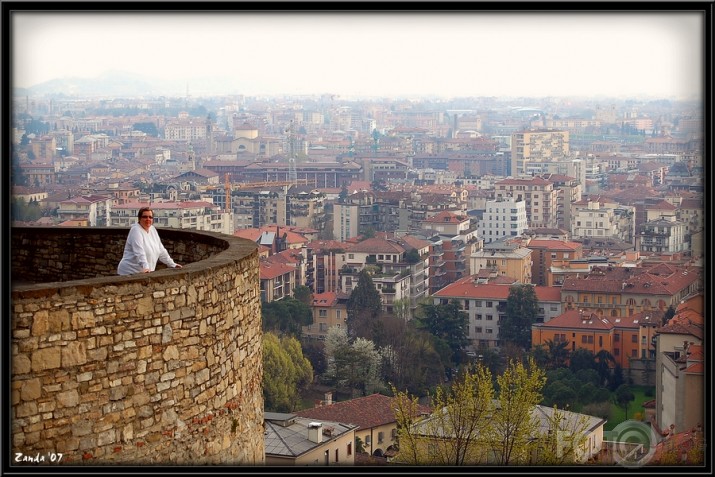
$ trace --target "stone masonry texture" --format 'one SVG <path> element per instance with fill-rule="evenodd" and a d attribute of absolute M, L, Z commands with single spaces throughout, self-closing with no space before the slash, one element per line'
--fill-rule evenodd
<path fill-rule="evenodd" d="M 44 457 L 47 465 L 262 465 L 264 461 L 261 324 L 257 245 L 250 241 L 210 232 L 160 229 L 159 234 L 174 260 L 185 265 L 183 269 L 158 269 L 154 273 L 120 277 L 116 271 L 128 230 L 120 228 L 56 228 L 29 227 L 11 229 L 11 334 L 11 465 L 22 466 L 24 457 Z"/>

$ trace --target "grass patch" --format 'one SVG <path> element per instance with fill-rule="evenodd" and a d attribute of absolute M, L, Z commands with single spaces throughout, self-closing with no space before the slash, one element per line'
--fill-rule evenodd
<path fill-rule="evenodd" d="M 613 402 L 611 405 L 608 421 L 604 426 L 604 430 L 608 431 L 612 430 L 620 423 L 628 419 L 633 419 L 635 414 L 639 411 L 643 416 L 645 413 L 643 403 L 654 399 L 654 395 L 646 396 L 646 390 L 651 389 L 654 387 L 642 386 L 630 386 L 631 391 L 635 397 L 634 401 L 630 402 L 628 408 L 628 417 L 626 418 L 624 409 Z"/>

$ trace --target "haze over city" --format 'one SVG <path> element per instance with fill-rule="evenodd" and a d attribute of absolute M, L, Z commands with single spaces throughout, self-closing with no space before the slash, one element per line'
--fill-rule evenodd
<path fill-rule="evenodd" d="M 179 81 L 196 96 L 206 92 L 201 78 L 226 78 L 233 90 L 224 93 L 257 94 L 318 94 L 327 92 L 349 96 L 515 96 L 654 97 L 674 99 L 701 99 L 703 83 L 703 24 L 698 13 L 658 12 L 613 13 L 497 13 L 484 12 L 410 13 L 273 13 L 233 12 L 223 13 L 123 12 L 117 13 L 13 12 L 11 42 L 13 87 L 26 88 L 59 78 L 94 78 L 111 71 L 127 72 L 162 81 Z M 64 44 L 73 54 L 54 54 L 53 48 Z"/>

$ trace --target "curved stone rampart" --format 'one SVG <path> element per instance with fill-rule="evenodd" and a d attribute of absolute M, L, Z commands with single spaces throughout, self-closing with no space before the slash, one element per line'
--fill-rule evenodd
<path fill-rule="evenodd" d="M 12 374 L 12 465 L 32 464 L 39 455 L 50 465 L 64 464 L 179 465 L 227 464 L 252 465 L 264 463 L 261 325 L 257 246 L 253 242 L 226 235 L 189 230 L 159 229 L 161 239 L 176 262 L 186 265 L 181 269 L 159 269 L 149 274 L 117 277 L 116 271 L 128 230 L 117 228 L 28 227 L 11 229 L 12 286 L 11 292 Z"/>

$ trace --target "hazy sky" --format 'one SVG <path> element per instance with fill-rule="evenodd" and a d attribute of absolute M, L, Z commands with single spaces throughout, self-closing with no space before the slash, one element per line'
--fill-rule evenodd
<path fill-rule="evenodd" d="M 11 59 L 13 86 L 28 87 L 58 77 L 94 77 L 109 70 L 133 72 L 153 78 L 187 80 L 210 76 L 235 78 L 245 94 L 279 93 L 292 94 L 323 93 L 382 96 L 431 94 L 441 96 L 655 96 L 665 98 L 702 98 L 704 58 L 703 17 L 696 13 L 489 13 L 485 12 L 441 13 L 292 13 L 264 14 L 240 12 L 213 13 L 71 13 L 13 12 L 12 16 Z M 191 84 L 192 91 L 200 92 L 200 84 Z"/>

